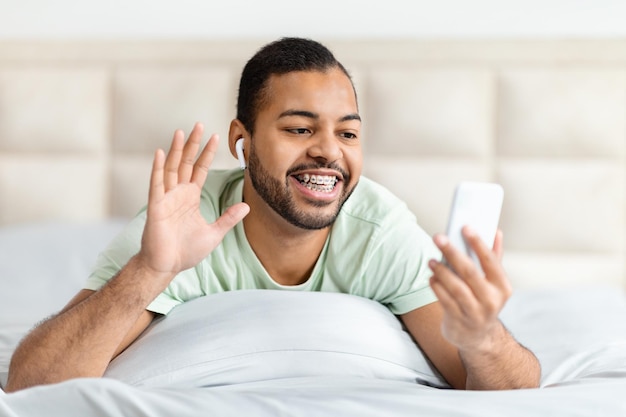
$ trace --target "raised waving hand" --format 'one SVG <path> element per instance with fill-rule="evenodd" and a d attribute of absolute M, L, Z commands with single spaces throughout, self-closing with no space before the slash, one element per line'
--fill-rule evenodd
<path fill-rule="evenodd" d="M 167 156 L 162 149 L 156 150 L 151 174 L 146 223 L 142 238 L 142 244 L 138 257 L 143 265 L 156 273 L 169 278 L 181 271 L 193 267 L 218 246 L 226 233 L 247 215 L 249 208 L 246 203 L 239 203 L 230 207 L 213 223 L 208 223 L 201 213 L 200 208 L 201 191 L 217 149 L 219 139 L 217 135 L 212 135 L 207 144 L 200 150 L 203 131 L 203 124 L 197 123 L 191 132 L 187 141 L 184 140 L 184 133 L 179 129 L 175 133 Z"/>

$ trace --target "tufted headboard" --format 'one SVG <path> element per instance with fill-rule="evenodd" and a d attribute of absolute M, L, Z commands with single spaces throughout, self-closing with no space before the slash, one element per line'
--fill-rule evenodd
<path fill-rule="evenodd" d="M 463 179 L 496 181 L 504 185 L 505 199 L 501 225 L 505 235 L 505 264 L 514 285 L 519 288 L 556 287 L 593 284 L 626 287 L 625 244 L 626 40 L 562 41 L 330 41 L 326 42 L 353 75 L 364 121 L 365 174 L 405 199 L 429 234 L 444 230 L 455 184 Z M 82 42 L 6 41 L 0 43 L 0 226 L 53 220 L 88 221 L 131 216 L 145 203 L 151 159 L 156 147 L 167 147 L 175 129 L 190 130 L 196 120 L 223 137 L 215 168 L 236 167 L 225 145 L 229 122 L 234 116 L 238 77 L 246 60 L 268 39 L 243 41 L 92 41 Z"/>

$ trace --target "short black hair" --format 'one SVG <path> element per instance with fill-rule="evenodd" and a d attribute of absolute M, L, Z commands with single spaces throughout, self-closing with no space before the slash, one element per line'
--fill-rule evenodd
<path fill-rule="evenodd" d="M 351 77 L 343 65 L 337 60 L 329 49 L 320 43 L 311 39 L 291 37 L 285 37 L 270 43 L 261 48 L 246 64 L 241 74 L 237 103 L 237 119 L 241 121 L 248 132 L 252 135 L 257 114 L 266 98 L 266 89 L 269 78 L 273 75 L 281 75 L 296 71 L 319 71 L 324 72 L 330 69 L 339 68 L 352 81 Z"/>

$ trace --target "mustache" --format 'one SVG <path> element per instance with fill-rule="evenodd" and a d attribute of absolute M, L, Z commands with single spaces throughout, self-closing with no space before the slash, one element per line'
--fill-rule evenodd
<path fill-rule="evenodd" d="M 300 171 L 322 169 L 331 169 L 336 171 L 340 173 L 343 179 L 343 181 L 348 182 L 350 178 L 350 175 L 336 163 L 333 162 L 328 164 L 322 163 L 310 163 L 297 165 L 291 168 L 287 172 L 287 176 L 291 176 L 294 173 Z"/>

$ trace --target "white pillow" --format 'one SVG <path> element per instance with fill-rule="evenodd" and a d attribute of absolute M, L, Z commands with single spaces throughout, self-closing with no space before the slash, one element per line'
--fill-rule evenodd
<path fill-rule="evenodd" d="M 308 376 L 356 376 L 407 381 L 441 387 L 448 386 L 427 360 L 397 319 L 388 309 L 376 302 L 360 297 L 337 293 L 299 292 L 272 290 L 247 290 L 228 292 L 202 297 L 176 307 L 168 316 L 158 320 L 143 333 L 141 337 L 111 363 L 105 375 L 137 386 L 163 386 L 192 387 L 224 385 L 281 378 Z"/>

